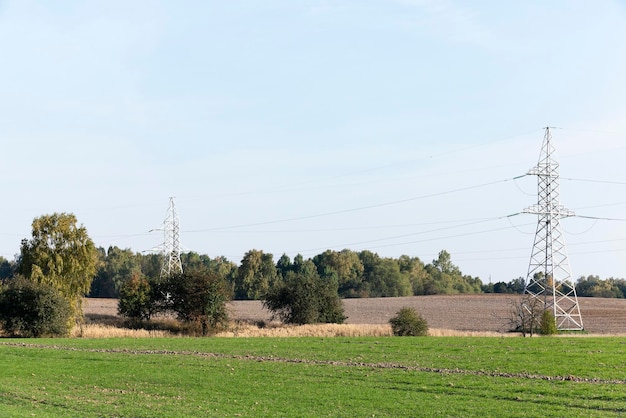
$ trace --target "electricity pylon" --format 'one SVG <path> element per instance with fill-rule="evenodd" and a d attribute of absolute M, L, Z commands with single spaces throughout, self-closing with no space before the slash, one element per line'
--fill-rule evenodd
<path fill-rule="evenodd" d="M 555 149 L 551 142 L 551 130 L 547 126 L 538 164 L 526 174 L 538 176 L 538 203 L 524 210 L 523 213 L 538 214 L 538 222 L 526 280 L 525 292 L 537 301 L 543 304 L 544 310 L 551 309 L 555 318 L 557 329 L 562 330 L 583 330 L 583 324 L 576 293 L 569 265 L 560 219 L 575 216 L 574 212 L 560 205 L 559 178 L 559 165 L 554 156 Z"/>
<path fill-rule="evenodd" d="M 180 256 L 179 221 L 173 197 L 170 197 L 170 202 L 163 228 L 164 234 L 164 241 L 162 250 L 163 258 L 163 262 L 160 274 L 161 278 L 165 278 L 175 274 L 179 274 L 183 272 Z"/>

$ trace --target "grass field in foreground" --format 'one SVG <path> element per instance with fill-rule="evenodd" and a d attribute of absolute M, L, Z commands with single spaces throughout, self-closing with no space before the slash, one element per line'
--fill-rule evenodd
<path fill-rule="evenodd" d="M 617 416 L 626 413 L 626 343 L 622 338 L 398 338 L 270 338 L 74 339 L 0 340 L 0 416 L 106 416 L 152 417 L 157 416 L 543 416 Z"/>

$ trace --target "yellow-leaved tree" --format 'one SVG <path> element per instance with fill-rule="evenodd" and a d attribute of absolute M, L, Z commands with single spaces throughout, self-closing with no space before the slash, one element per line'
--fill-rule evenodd
<path fill-rule="evenodd" d="M 37 283 L 50 285 L 58 291 L 70 304 L 72 312 L 71 319 L 76 320 L 82 318 L 82 299 L 90 289 L 91 283 L 96 273 L 98 261 L 98 252 L 85 227 L 77 224 L 75 215 L 67 213 L 56 213 L 35 218 L 32 224 L 32 238 L 22 240 L 18 271 L 25 277 Z"/>

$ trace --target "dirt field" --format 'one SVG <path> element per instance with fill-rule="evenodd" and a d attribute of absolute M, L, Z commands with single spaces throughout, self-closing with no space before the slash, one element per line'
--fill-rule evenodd
<path fill-rule="evenodd" d="M 413 307 L 425 318 L 431 328 L 449 329 L 463 331 L 507 332 L 508 328 L 508 320 L 514 301 L 520 296 L 489 294 L 477 295 L 429 296 L 394 298 L 348 299 L 343 301 L 348 324 L 385 324 L 402 307 Z M 578 298 L 585 330 L 593 334 L 626 334 L 626 299 Z M 234 301 L 229 304 L 232 319 L 250 321 L 271 321 L 271 314 L 263 308 L 261 301 Z M 116 315 L 117 307 L 117 299 L 87 299 L 85 305 L 85 315 Z"/>

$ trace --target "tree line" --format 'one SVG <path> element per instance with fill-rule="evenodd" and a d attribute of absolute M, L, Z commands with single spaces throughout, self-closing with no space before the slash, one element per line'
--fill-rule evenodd
<path fill-rule="evenodd" d="M 345 319 L 340 298 L 395 297 L 402 296 L 470 293 L 524 293 L 525 282 L 521 277 L 510 281 L 485 284 L 479 278 L 463 274 L 445 249 L 440 251 L 437 258 L 426 265 L 419 258 L 403 255 L 398 258 L 382 257 L 370 251 L 329 250 L 308 259 L 299 254 L 292 259 L 284 253 L 276 262 L 273 255 L 256 249 L 248 251 L 238 265 L 223 257 L 213 258 L 193 252 L 181 254 L 184 273 L 168 277 L 161 277 L 162 256 L 158 254 L 145 255 L 116 247 L 96 248 L 85 229 L 72 214 L 57 213 L 36 218 L 33 222 L 32 238 L 22 240 L 19 256 L 13 262 L 0 258 L 0 323 L 5 333 L 18 336 L 65 335 L 82 316 L 82 296 L 120 298 L 119 313 L 134 320 L 149 320 L 154 314 L 172 312 L 187 326 L 199 328 L 203 335 L 224 325 L 227 320 L 225 304 L 230 298 L 263 300 L 264 306 L 276 316 L 289 323 L 341 322 Z M 603 281 L 597 276 L 580 277 L 575 284 L 578 296 L 626 297 L 626 280 L 611 278 Z"/>
<path fill-rule="evenodd" d="M 339 251 L 327 250 L 309 259 L 297 254 L 293 259 L 284 254 L 275 260 L 273 254 L 252 248 L 245 254 L 238 265 L 222 256 L 212 258 L 207 255 L 190 252 L 180 254 L 184 270 L 204 270 L 215 274 L 226 282 L 234 299 L 245 300 L 262 300 L 270 290 L 283 283 L 289 272 L 300 271 L 305 262 L 311 262 L 319 276 L 336 285 L 338 295 L 343 298 L 390 297 L 426 295 L 483 293 L 524 293 L 525 280 L 520 277 L 507 282 L 483 283 L 480 278 L 464 274 L 452 261 L 451 256 L 446 250 L 441 250 L 436 259 L 426 264 L 417 257 L 402 255 L 398 258 L 382 257 L 368 250 L 354 251 L 347 249 Z M 91 297 L 118 298 L 123 285 L 134 277 L 159 278 L 163 257 L 159 254 L 144 254 L 113 246 L 106 249 L 98 247 L 95 274 L 85 283 L 91 283 L 85 292 Z M 613 278 L 603 280 L 594 275 L 579 278 L 576 284 L 577 295 L 583 297 L 603 297 L 626 298 L 626 280 Z M 23 258 L 27 251 L 12 261 L 0 257 L 0 279 L 5 281 L 14 277 L 20 272 L 30 276 L 39 272 L 22 271 L 33 262 Z"/>
<path fill-rule="evenodd" d="M 422 295 L 472 293 L 483 293 L 483 283 L 479 278 L 463 274 L 457 266 L 452 263 L 450 254 L 444 250 L 440 252 L 438 258 L 431 263 L 425 264 L 418 258 L 405 255 L 398 258 L 382 257 L 370 251 L 355 252 L 347 249 L 340 251 L 328 250 L 309 259 L 297 254 L 293 259 L 284 254 L 276 261 L 271 253 L 254 249 L 247 252 L 238 265 L 224 257 L 213 258 L 193 252 L 182 253 L 180 257 L 184 270 L 205 270 L 217 274 L 229 284 L 234 299 L 245 300 L 262 300 L 269 291 L 285 282 L 286 277 L 291 273 L 313 268 L 320 277 L 335 284 L 339 296 L 343 298 L 390 297 Z M 159 276 L 162 259 L 161 254 L 143 254 L 111 246 L 107 251 L 99 247 L 100 266 L 92 284 L 89 297 L 119 297 L 119 291 L 125 282 L 135 274 L 151 279 Z"/>
<path fill-rule="evenodd" d="M 368 250 L 358 252 L 345 249 L 341 251 L 328 250 L 309 259 L 320 276 L 330 278 L 336 282 L 339 296 L 343 298 L 388 297 L 445 294 L 492 293 L 520 294 L 524 292 L 525 280 L 521 277 L 505 282 L 483 283 L 480 278 L 464 274 L 452 263 L 451 256 L 445 249 L 440 252 L 438 258 L 427 264 L 423 263 L 419 258 L 403 255 L 397 258 L 382 257 Z M 254 249 L 247 252 L 238 265 L 222 256 L 212 258 L 207 255 L 190 252 L 181 254 L 181 262 L 186 270 L 207 270 L 216 274 L 227 282 L 235 299 L 261 299 L 272 288 L 283 281 L 287 273 L 296 269 L 306 261 L 300 254 L 292 259 L 284 254 L 276 261 L 271 253 Z M 117 298 L 124 283 L 136 275 L 147 278 L 159 278 L 163 257 L 159 254 L 144 254 L 113 246 L 107 249 L 97 248 L 98 260 L 97 269 L 88 292 L 89 297 Z M 579 297 L 597 297 L 626 298 L 626 280 L 621 278 L 602 279 L 595 274 L 577 279 L 576 290 Z M 10 261 L 0 256 L 0 279 L 12 278 L 17 273 L 17 261 Z"/>

